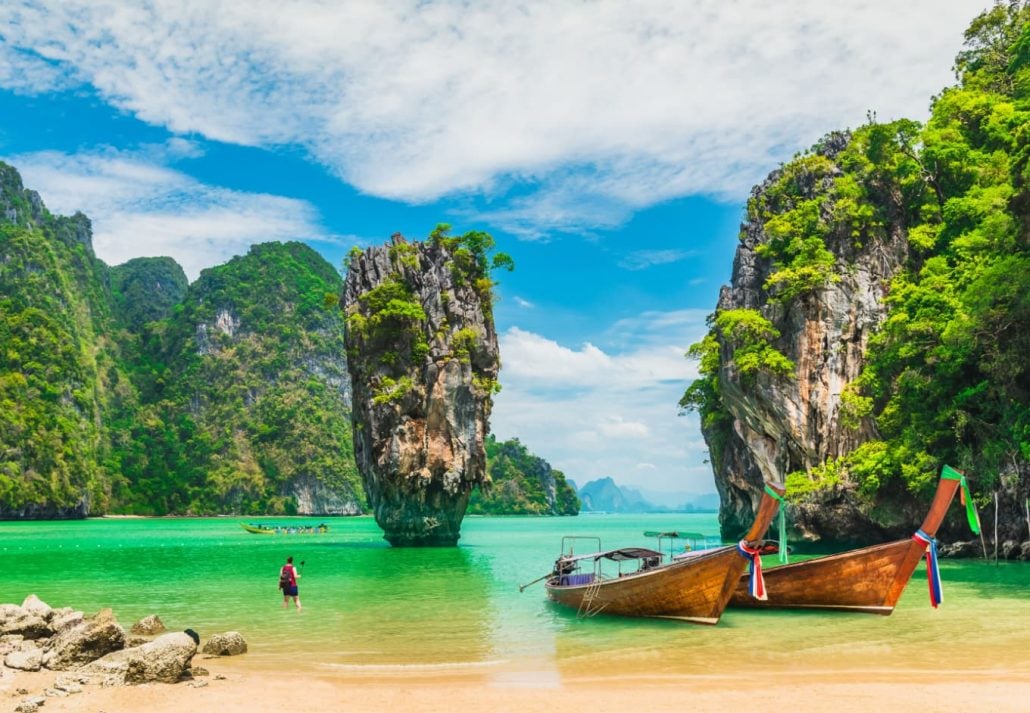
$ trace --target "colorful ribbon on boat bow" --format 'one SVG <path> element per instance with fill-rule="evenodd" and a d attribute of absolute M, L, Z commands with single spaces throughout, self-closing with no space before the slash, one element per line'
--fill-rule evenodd
<path fill-rule="evenodd" d="M 779 536 L 778 549 L 779 562 L 784 563 L 789 563 L 786 529 L 786 504 L 783 497 L 769 485 L 765 483 L 764 492 L 766 493 L 778 502 L 779 507 L 778 520 L 778 534 Z"/>
<path fill-rule="evenodd" d="M 979 517 L 974 503 L 971 494 L 965 475 L 946 464 L 942 465 L 940 479 L 958 480 L 960 488 L 960 501 L 966 508 L 968 524 L 973 534 L 979 534 L 981 529 Z"/>
<path fill-rule="evenodd" d="M 760 547 L 753 548 L 749 547 L 746 540 L 741 540 L 737 546 L 738 553 L 750 560 L 749 577 L 749 594 L 754 598 L 764 601 L 768 599 L 765 588 L 761 565 Z"/>
<path fill-rule="evenodd" d="M 938 562 L 938 557 L 936 540 L 920 529 L 911 537 L 925 547 L 927 566 L 927 574 L 931 604 L 935 609 L 943 600 L 943 594 Z"/>

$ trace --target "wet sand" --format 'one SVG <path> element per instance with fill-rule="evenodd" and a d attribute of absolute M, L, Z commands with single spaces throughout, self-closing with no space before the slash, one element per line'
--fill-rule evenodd
<path fill-rule="evenodd" d="M 862 672 L 844 675 L 768 669 L 739 676 L 651 676 L 644 672 L 604 671 L 594 675 L 476 669 L 469 672 L 368 674 L 359 672 L 268 670 L 244 657 L 212 658 L 198 655 L 193 662 L 210 673 L 191 682 L 110 687 L 84 686 L 83 692 L 61 697 L 47 697 L 43 712 L 91 713 L 212 711 L 223 713 L 302 710 L 364 712 L 401 711 L 479 713 L 510 711 L 529 713 L 570 709 L 609 710 L 639 713 L 661 711 L 766 711 L 779 713 L 805 711 L 920 711 L 1026 711 L 1030 693 L 1030 673 L 1020 670 Z M 13 710 L 22 699 L 41 695 L 60 674 L 51 672 L 27 673 L 8 671 L 0 681 L 0 710 Z"/>

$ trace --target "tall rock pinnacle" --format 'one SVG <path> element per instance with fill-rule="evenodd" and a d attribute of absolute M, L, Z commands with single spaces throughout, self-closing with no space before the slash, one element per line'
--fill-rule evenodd
<path fill-rule="evenodd" d="M 494 244 L 485 232 L 450 238 L 441 226 L 423 243 L 408 243 L 401 235 L 394 235 L 390 244 L 352 252 L 341 305 L 346 314 L 348 365 L 352 381 L 355 456 L 369 501 L 386 539 L 396 546 L 435 546 L 456 544 L 472 488 L 487 481 L 484 444 L 499 367 L 499 351 L 492 316 L 491 287 L 485 254 Z"/>

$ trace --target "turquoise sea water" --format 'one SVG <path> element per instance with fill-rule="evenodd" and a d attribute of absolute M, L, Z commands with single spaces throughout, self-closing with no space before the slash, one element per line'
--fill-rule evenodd
<path fill-rule="evenodd" d="M 70 606 L 90 613 L 108 605 L 125 626 L 150 613 L 158 613 L 170 629 L 194 628 L 203 636 L 225 630 L 241 630 L 250 643 L 249 661 L 259 664 L 345 671 L 492 669 L 550 675 L 618 669 L 656 675 L 733 674 L 744 660 L 757 669 L 822 671 L 907 669 L 985 671 L 1001 668 L 1030 671 L 1030 566 L 1020 563 L 942 562 L 945 602 L 935 611 L 928 604 L 924 569 L 919 567 L 892 617 L 847 613 L 728 610 L 716 627 L 668 621 L 596 617 L 589 620 L 547 602 L 540 583 L 521 593 L 517 587 L 549 571 L 564 534 L 599 535 L 605 547 L 654 544 L 641 536 L 645 529 L 679 529 L 717 533 L 715 515 L 588 515 L 576 518 L 468 517 L 457 548 L 395 549 L 388 546 L 371 517 L 331 519 L 327 535 L 264 536 L 245 533 L 238 518 L 192 519 L 99 519 L 65 522 L 0 522 L 0 549 L 5 567 L 0 583 L 0 602 L 17 602 L 33 592 L 53 606 Z M 303 612 L 281 609 L 277 573 L 287 554 L 305 562 L 300 583 Z M 319 520 L 277 519 L 295 524 L 318 524 Z"/>

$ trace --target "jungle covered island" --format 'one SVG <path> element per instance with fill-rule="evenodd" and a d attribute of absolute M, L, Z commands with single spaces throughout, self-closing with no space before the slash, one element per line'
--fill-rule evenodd
<path fill-rule="evenodd" d="M 787 478 L 790 523 L 797 538 L 827 542 L 872 542 L 909 535 L 924 513 L 942 462 L 964 469 L 982 506 L 998 497 L 999 537 L 1017 551 L 1026 529 L 1024 506 L 1030 490 L 1030 255 L 1030 12 L 1025 3 L 998 4 L 972 21 L 955 64 L 957 83 L 933 98 L 928 122 L 870 120 L 855 130 L 835 132 L 772 173 L 750 195 L 729 286 L 723 288 L 706 337 L 688 352 L 700 362 L 700 378 L 689 387 L 679 405 L 699 412 L 722 502 L 720 521 L 724 534 L 738 531 L 753 518 L 764 480 Z M 940 532 L 945 539 L 965 538 L 961 513 L 954 512 Z"/>
<path fill-rule="evenodd" d="M 487 483 L 485 443 L 493 395 L 498 389 L 499 353 L 492 312 L 494 282 L 490 276 L 492 268 L 512 268 L 511 258 L 502 253 L 493 254 L 494 240 L 479 230 L 452 237 L 447 225 L 439 225 L 424 242 L 409 242 L 397 233 L 387 245 L 352 250 L 341 305 L 346 317 L 347 360 L 353 387 L 354 452 L 369 503 L 386 539 L 395 546 L 455 545 L 473 488 Z"/>
<path fill-rule="evenodd" d="M 204 271 L 198 281 L 189 286 L 181 269 L 171 258 L 141 258 L 110 268 L 93 255 L 91 224 L 84 215 L 52 216 L 36 193 L 25 189 L 15 168 L 0 164 L 0 518 L 82 517 L 107 513 L 170 514 L 261 513 L 353 514 L 366 510 L 352 451 L 342 318 L 334 304 L 343 280 L 315 251 L 300 243 L 259 245 L 227 264 Z"/>
<path fill-rule="evenodd" d="M 473 514 L 496 515 L 500 514 L 533 515 L 577 515 L 581 507 L 576 493 L 561 471 L 555 469 L 545 460 L 533 454 L 516 438 L 500 442 L 492 434 L 487 437 L 485 445 L 487 464 L 488 486 L 474 489 L 466 512 Z"/>

